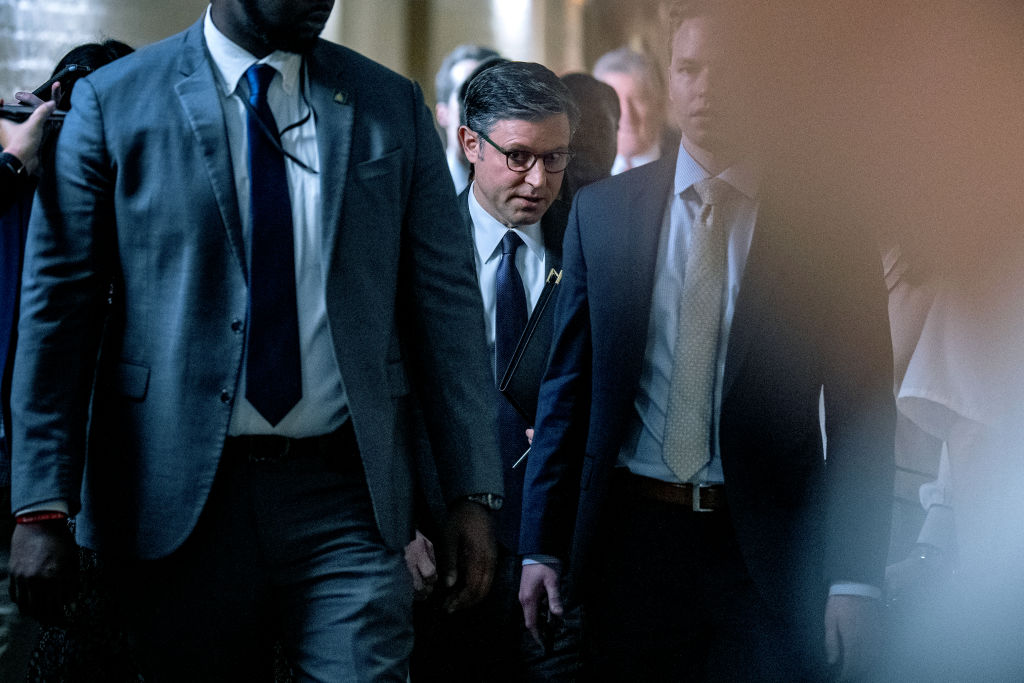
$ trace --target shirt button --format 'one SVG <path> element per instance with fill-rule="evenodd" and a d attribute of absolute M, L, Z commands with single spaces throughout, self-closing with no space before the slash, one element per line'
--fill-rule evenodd
<path fill-rule="evenodd" d="M 233 319 L 230 325 L 232 331 L 237 332 L 241 331 L 243 324 L 240 319 Z"/>
<path fill-rule="evenodd" d="M 228 390 L 222 388 L 220 395 L 220 401 L 225 404 L 230 402 L 231 396 Z"/>

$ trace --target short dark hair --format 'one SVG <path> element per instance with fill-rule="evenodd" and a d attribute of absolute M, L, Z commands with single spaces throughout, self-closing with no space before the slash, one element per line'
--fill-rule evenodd
<path fill-rule="evenodd" d="M 459 62 L 470 59 L 480 61 L 490 58 L 499 56 L 495 50 L 481 46 L 469 44 L 464 44 L 456 47 L 444 58 L 435 77 L 435 102 L 447 103 L 456 86 L 451 72 L 454 66 Z"/>
<path fill-rule="evenodd" d="M 59 60 L 51 75 L 55 76 L 68 65 L 75 64 L 81 66 L 88 67 L 88 71 L 82 70 L 82 76 L 133 52 L 133 48 L 119 40 L 109 39 L 101 43 L 87 43 L 74 47 Z M 70 78 L 61 83 L 62 95 L 58 108 L 66 111 L 70 109 L 71 93 L 78 78 Z"/>
<path fill-rule="evenodd" d="M 540 64 L 529 62 L 505 62 L 484 70 L 469 82 L 464 108 L 465 125 L 475 132 L 489 134 L 497 122 L 511 119 L 515 120 L 538 121 L 564 113 L 568 119 L 571 133 L 576 131 L 579 119 L 578 110 L 570 92 L 552 71 Z"/>
<path fill-rule="evenodd" d="M 707 16 L 715 11 L 714 3 L 709 0 L 672 0 L 669 4 L 668 11 L 670 36 L 674 35 L 683 21 L 702 16 Z"/>

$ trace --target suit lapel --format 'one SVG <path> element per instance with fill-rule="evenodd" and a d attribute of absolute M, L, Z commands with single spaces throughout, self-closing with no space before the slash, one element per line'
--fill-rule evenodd
<path fill-rule="evenodd" d="M 318 60 L 319 48 L 307 60 L 309 72 L 310 92 L 309 100 L 315 114 L 320 171 L 324 257 L 326 263 L 334 262 L 334 255 L 337 248 L 352 140 L 354 109 L 352 89 L 346 87 L 341 70 L 337 63 L 329 65 Z"/>
<path fill-rule="evenodd" d="M 722 397 L 728 397 L 750 348 L 752 340 L 758 337 L 764 323 L 764 316 L 771 306 L 768 300 L 773 280 L 772 234 L 778 231 L 777 219 L 773 215 L 767 201 L 762 200 L 756 221 L 751 246 L 741 282 L 727 346 Z"/>
<path fill-rule="evenodd" d="M 612 227 L 616 234 L 614 240 L 621 243 L 617 253 L 630 255 L 619 274 L 620 282 L 618 286 L 630 300 L 620 302 L 620 310 L 625 314 L 620 317 L 627 325 L 634 326 L 646 337 L 648 329 L 662 227 L 674 177 L 675 155 L 662 158 L 650 166 L 651 172 L 637 177 L 632 187 L 632 196 L 620 205 L 638 213 L 631 216 L 627 215 L 621 223 Z M 634 351 L 642 357 L 646 344 L 639 344 Z M 643 361 L 638 358 L 637 367 Z"/>
<path fill-rule="evenodd" d="M 210 104 L 220 102 L 221 98 L 207 54 L 202 32 L 203 21 L 201 20 L 190 28 L 184 38 L 185 44 L 181 59 L 181 73 L 183 77 L 174 87 L 198 145 L 233 253 L 244 276 L 248 279 L 246 252 L 243 239 L 241 222 L 229 148 L 225 143 L 226 132 L 222 108 Z"/>
<path fill-rule="evenodd" d="M 562 257 L 562 243 L 567 223 L 569 207 L 566 203 L 559 199 L 555 199 L 543 217 L 541 223 L 541 229 L 544 241 L 547 269 L 561 270 Z"/>

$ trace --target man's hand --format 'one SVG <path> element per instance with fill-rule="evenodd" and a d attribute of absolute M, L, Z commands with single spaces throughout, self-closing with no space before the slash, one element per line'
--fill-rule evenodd
<path fill-rule="evenodd" d="M 0 119 L 0 145 L 5 153 L 13 155 L 24 165 L 27 172 L 33 173 L 38 165 L 37 152 L 42 139 L 43 124 L 57 106 L 55 102 L 47 102 L 38 107 L 24 122 L 18 123 L 4 119 Z"/>
<path fill-rule="evenodd" d="M 451 612 L 471 606 L 485 597 L 490 588 L 496 566 L 497 548 L 491 515 L 485 506 L 468 500 L 462 500 L 455 503 L 451 509 L 445 531 L 443 552 L 444 586 L 452 591 L 445 601 L 444 608 Z"/>
<path fill-rule="evenodd" d="M 526 428 L 526 436 L 528 440 L 528 444 L 532 447 L 532 442 L 535 432 L 534 428 Z"/>
<path fill-rule="evenodd" d="M 431 594 L 438 577 L 434 547 L 430 540 L 417 530 L 415 538 L 405 548 L 404 554 L 406 564 L 412 578 L 415 598 L 419 600 L 425 599 Z"/>
<path fill-rule="evenodd" d="M 925 544 L 917 544 L 908 558 L 886 567 L 885 580 L 885 594 L 888 607 L 903 608 L 923 604 L 943 588 L 946 583 L 954 576 L 955 567 L 949 557 L 938 548 Z"/>
<path fill-rule="evenodd" d="M 540 629 L 553 617 L 561 617 L 563 613 L 559 589 L 558 573 L 553 567 L 540 563 L 523 565 L 519 595 L 519 600 L 523 610 L 525 625 L 537 643 L 544 648 L 544 640 Z"/>
<path fill-rule="evenodd" d="M 829 666 L 840 666 L 839 681 L 854 680 L 870 671 L 877 658 L 880 647 L 881 619 L 879 600 L 852 595 L 832 595 L 827 600 L 825 612 L 825 645 Z"/>
<path fill-rule="evenodd" d="M 11 541 L 10 578 L 10 597 L 19 607 L 21 612 L 48 624 L 59 623 L 63 616 L 65 605 L 74 598 L 77 581 L 77 548 L 65 521 L 56 520 L 16 525 Z"/>

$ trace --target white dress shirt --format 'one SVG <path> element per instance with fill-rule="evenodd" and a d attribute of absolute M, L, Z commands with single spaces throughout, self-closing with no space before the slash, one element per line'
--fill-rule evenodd
<path fill-rule="evenodd" d="M 286 157 L 286 167 L 292 211 L 297 299 L 302 378 L 302 399 L 276 426 L 272 427 L 245 398 L 245 357 L 232 412 L 228 434 L 274 434 L 299 438 L 329 433 L 341 425 L 348 416 L 347 400 L 331 337 L 326 310 L 325 280 L 320 176 L 305 169 Z M 280 130 L 288 129 L 281 137 L 282 148 L 313 170 L 320 171 L 315 120 L 303 91 L 308 88 L 301 55 L 277 50 L 260 60 L 228 39 L 214 24 L 208 10 L 204 23 L 204 33 L 221 97 L 244 237 L 247 244 L 251 237 L 246 102 L 250 93 L 244 73 L 255 63 L 267 63 L 277 71 L 267 91 L 268 103 Z"/>
<path fill-rule="evenodd" d="M 494 352 L 496 317 L 496 276 L 502 253 L 501 242 L 508 228 L 497 220 L 480 205 L 475 196 L 475 182 L 468 194 L 469 212 L 473 223 L 474 257 L 482 299 L 486 332 L 493 370 L 495 362 Z M 547 276 L 545 247 L 540 223 L 512 228 L 522 239 L 525 245 L 516 250 L 516 266 L 522 279 L 526 295 L 527 315 L 531 314 L 544 288 Z"/>
<path fill-rule="evenodd" d="M 660 158 L 661 154 L 661 147 L 660 142 L 657 142 L 651 147 L 639 154 L 629 157 L 619 154 L 616 155 L 611 171 L 611 175 L 616 175 L 625 171 L 654 161 Z"/>

